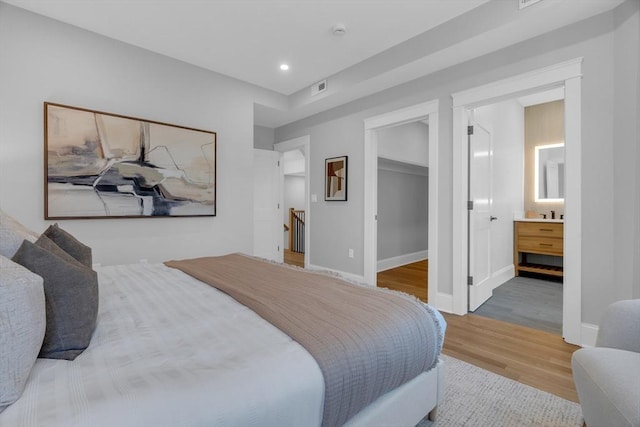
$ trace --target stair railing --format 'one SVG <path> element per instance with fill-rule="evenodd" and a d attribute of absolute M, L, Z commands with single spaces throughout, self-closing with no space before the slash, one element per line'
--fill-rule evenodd
<path fill-rule="evenodd" d="M 304 254 L 304 240 L 305 214 L 305 210 L 295 210 L 294 208 L 290 208 L 289 213 L 289 249 L 293 252 Z"/>

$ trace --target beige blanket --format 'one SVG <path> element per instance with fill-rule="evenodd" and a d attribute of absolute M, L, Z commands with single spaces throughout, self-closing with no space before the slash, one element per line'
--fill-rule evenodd
<path fill-rule="evenodd" d="M 435 364 L 441 347 L 435 320 L 421 302 L 409 296 L 395 292 L 348 283 L 336 277 L 291 268 L 238 254 L 167 262 L 167 266 L 176 268 L 224 292 L 251 309 L 305 347 L 316 360 L 323 373 L 325 381 L 325 399 L 323 426 L 341 426 L 359 411 L 385 393 L 412 379 Z"/>

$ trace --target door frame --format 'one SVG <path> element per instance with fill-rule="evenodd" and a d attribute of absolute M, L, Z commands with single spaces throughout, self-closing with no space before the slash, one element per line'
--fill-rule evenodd
<path fill-rule="evenodd" d="M 565 174 L 566 184 L 564 238 L 563 337 L 569 343 L 582 344 L 581 304 L 581 157 L 581 83 L 583 57 L 571 60 L 457 93 L 452 94 L 453 102 L 453 263 L 452 313 L 466 315 L 468 302 L 466 272 L 468 230 L 466 225 L 467 197 L 467 175 L 466 162 L 468 150 L 466 144 L 467 111 L 480 106 L 527 94 L 564 86 L 565 92 L 564 110 L 565 118 Z"/>
<path fill-rule="evenodd" d="M 429 127 L 429 134 L 428 211 L 428 244 L 429 258 L 428 281 L 433 286 L 428 286 L 428 302 L 437 307 L 438 235 L 438 120 L 439 103 L 437 99 L 427 102 L 418 104 L 364 119 L 364 277 L 367 284 L 376 287 L 377 279 L 377 198 L 378 186 L 377 175 L 378 153 L 377 130 L 384 128 L 428 119 Z"/>
<path fill-rule="evenodd" d="M 311 227 L 310 182 L 310 161 L 311 157 L 310 146 L 310 135 L 305 135 L 303 136 L 287 140 L 274 144 L 274 150 L 282 153 L 297 149 L 301 149 L 304 151 L 305 161 L 305 217 L 304 238 L 305 244 L 304 268 L 308 268 L 310 261 L 311 235 L 310 231 Z M 284 194 L 284 188 L 282 188 L 280 193 Z"/>

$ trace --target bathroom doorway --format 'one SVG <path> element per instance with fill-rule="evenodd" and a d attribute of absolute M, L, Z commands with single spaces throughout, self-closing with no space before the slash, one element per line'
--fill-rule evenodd
<path fill-rule="evenodd" d="M 469 150 L 470 174 L 470 192 L 475 197 L 485 201 L 468 212 L 474 221 L 470 223 L 470 250 L 477 250 L 470 258 L 476 262 L 473 281 L 485 280 L 472 288 L 477 295 L 470 295 L 470 310 L 475 314 L 562 335 L 563 291 L 562 287 L 564 191 L 559 191 L 560 184 L 564 184 L 564 88 L 559 88 L 482 106 L 471 110 L 470 115 L 474 130 Z M 480 185 L 483 181 L 476 171 L 488 171 L 488 184 Z M 490 129 L 490 141 L 483 144 L 483 129 Z M 546 176 L 552 169 L 556 173 L 550 180 Z"/>
<path fill-rule="evenodd" d="M 563 285 L 562 336 L 568 343 L 582 344 L 583 327 L 581 321 L 581 182 L 581 94 L 582 58 L 577 58 L 572 60 L 560 63 L 474 88 L 452 94 L 453 102 L 453 259 L 452 267 L 453 287 L 451 307 L 454 314 L 467 314 L 469 298 L 473 284 L 469 284 L 468 254 L 469 238 L 467 215 L 469 205 L 468 194 L 468 150 L 467 129 L 469 112 L 482 106 L 563 86 L 565 97 L 564 104 L 565 146 L 566 167 L 565 172 L 565 209 L 567 221 L 563 231 L 563 245 L 564 249 L 563 264 Z"/>

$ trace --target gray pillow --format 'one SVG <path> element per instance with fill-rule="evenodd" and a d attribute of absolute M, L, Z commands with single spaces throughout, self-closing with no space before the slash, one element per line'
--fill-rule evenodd
<path fill-rule="evenodd" d="M 30 230 L 13 218 L 0 210 L 0 254 L 8 258 L 11 258 L 24 240 L 35 242 L 38 237 L 37 234 Z"/>
<path fill-rule="evenodd" d="M 92 251 L 90 247 L 85 245 L 79 241 L 69 233 L 59 227 L 58 224 L 53 224 L 45 230 L 44 235 L 50 239 L 57 245 L 70 255 L 87 267 L 92 269 Z"/>
<path fill-rule="evenodd" d="M 17 400 L 21 395 L 33 366 L 40 350 L 45 332 L 45 301 L 42 278 L 23 267 L 0 255 L 0 412 Z"/>
<path fill-rule="evenodd" d="M 44 358 L 73 360 L 88 347 L 96 324 L 98 309 L 98 281 L 96 272 L 75 261 L 65 260 L 55 249 L 51 252 L 41 247 L 42 243 L 34 244 L 25 240 L 12 259 L 43 278 L 46 310 L 46 327 L 43 345 L 38 356 Z"/>
<path fill-rule="evenodd" d="M 74 265 L 85 266 L 82 264 L 72 256 L 69 254 L 50 239 L 46 235 L 42 234 L 34 243 L 41 248 L 53 253 L 61 258 L 66 261 Z"/>

